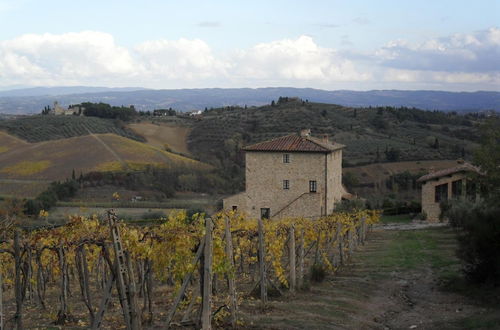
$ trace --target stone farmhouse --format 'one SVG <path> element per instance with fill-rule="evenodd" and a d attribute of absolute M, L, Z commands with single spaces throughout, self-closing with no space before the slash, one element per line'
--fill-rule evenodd
<path fill-rule="evenodd" d="M 422 213 L 425 214 L 428 221 L 439 221 L 439 217 L 441 212 L 440 203 L 446 201 L 454 199 L 463 199 L 467 198 L 473 200 L 478 199 L 478 188 L 475 182 L 468 178 L 468 174 L 475 173 L 481 174 L 478 168 L 470 164 L 459 161 L 457 166 L 430 173 L 419 178 L 417 181 L 422 183 L 421 199 L 422 205 Z"/>
<path fill-rule="evenodd" d="M 237 210 L 245 213 L 252 218 L 269 218 L 300 217 L 315 218 L 332 213 L 336 204 L 347 194 L 342 184 L 342 149 L 346 146 L 329 141 L 327 135 L 320 139 L 312 137 L 310 130 L 303 130 L 299 135 L 295 134 L 281 137 L 245 147 L 246 179 L 246 190 L 223 200 L 223 207 L 227 210 Z"/>

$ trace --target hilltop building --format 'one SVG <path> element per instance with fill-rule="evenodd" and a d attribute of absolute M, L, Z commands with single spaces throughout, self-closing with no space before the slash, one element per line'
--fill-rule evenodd
<path fill-rule="evenodd" d="M 83 115 L 84 107 L 78 106 L 79 105 L 71 106 L 67 109 L 59 105 L 58 101 L 55 101 L 54 104 L 53 108 L 51 109 L 50 114 L 55 115 Z"/>
<path fill-rule="evenodd" d="M 299 135 L 295 134 L 282 137 L 248 146 L 244 148 L 246 167 L 246 190 L 223 200 L 224 209 L 241 211 L 253 218 L 270 218 L 301 217 L 314 218 L 326 215 L 333 212 L 335 204 L 340 201 L 346 192 L 342 184 L 342 150 L 345 146 L 341 144 L 330 142 L 326 135 L 321 139 L 311 137 L 311 130 L 303 130 Z"/>
<path fill-rule="evenodd" d="M 481 174 L 478 168 L 468 163 L 459 160 L 457 166 L 430 173 L 419 178 L 417 181 L 422 183 L 421 199 L 422 207 L 422 213 L 425 214 L 428 221 L 439 221 L 439 217 L 441 212 L 440 203 L 454 199 L 466 199 L 474 200 L 479 197 L 477 184 L 468 178 L 468 174 L 474 173 Z"/>

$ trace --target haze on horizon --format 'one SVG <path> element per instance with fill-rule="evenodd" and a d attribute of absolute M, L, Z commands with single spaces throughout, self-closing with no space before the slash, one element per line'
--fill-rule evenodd
<path fill-rule="evenodd" d="M 268 1 L 258 0 L 250 2 L 224 1 L 187 1 L 179 2 L 155 0 L 145 1 L 68 1 L 0 0 L 0 90 L 15 86 L 95 86 L 118 87 L 137 86 L 151 88 L 271 87 L 280 86 L 362 90 L 379 89 L 418 89 L 455 91 L 500 90 L 500 4 L 499 0 L 471 1 L 406 2 L 387 0 L 374 2 L 358 1 Z"/>

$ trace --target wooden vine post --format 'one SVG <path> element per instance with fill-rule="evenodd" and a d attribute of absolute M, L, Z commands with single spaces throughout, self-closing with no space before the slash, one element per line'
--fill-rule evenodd
<path fill-rule="evenodd" d="M 21 271 L 21 262 L 20 239 L 20 235 L 19 230 L 16 229 L 14 239 L 14 248 L 15 270 L 15 284 L 14 286 L 15 290 L 16 310 L 14 317 L 15 325 L 16 330 L 23 330 L 22 321 L 22 307 L 23 301 L 22 294 Z"/>
<path fill-rule="evenodd" d="M 367 228 L 366 221 L 366 217 L 363 216 L 361 219 L 361 244 L 365 244 Z"/>
<path fill-rule="evenodd" d="M 175 299 L 167 318 L 166 325 L 168 329 L 176 311 L 184 296 L 188 286 L 191 281 L 193 274 L 194 270 L 184 276 L 183 282 L 179 291 Z M 206 241 L 206 237 L 201 240 L 199 246 L 195 256 L 192 262 L 193 270 L 196 265 L 200 259 L 203 253 Z M 194 300 L 197 297 L 193 297 Z"/>
<path fill-rule="evenodd" d="M 290 266 L 290 290 L 293 294 L 294 293 L 296 289 L 296 260 L 295 239 L 295 229 L 294 225 L 292 225 L 289 230 L 289 244 Z"/>
<path fill-rule="evenodd" d="M 348 252 L 349 258 L 353 252 L 354 248 L 353 232 L 353 228 L 349 228 L 347 233 L 348 243 Z"/>
<path fill-rule="evenodd" d="M 112 211 L 108 211 L 108 220 L 111 233 L 111 237 L 113 242 L 113 246 L 115 254 L 115 263 L 116 275 L 118 287 L 118 291 L 120 296 L 120 300 L 127 329 L 132 329 L 131 318 L 131 314 L 130 303 L 128 297 L 127 298 L 126 279 L 127 271 L 125 263 L 125 256 L 123 250 L 123 248 L 116 221 L 116 216 Z"/>
<path fill-rule="evenodd" d="M 2 274 L 0 271 L 0 330 L 4 330 L 4 320 L 3 303 L 3 283 Z"/>
<path fill-rule="evenodd" d="M 344 251 L 344 238 L 342 232 L 342 227 L 343 227 L 341 222 L 339 222 L 338 225 L 338 241 L 339 253 L 340 261 L 339 259 L 340 265 L 343 265 L 345 260 Z"/>
<path fill-rule="evenodd" d="M 298 278 L 298 286 L 300 289 L 303 288 L 304 280 L 304 261 L 305 257 L 304 234 L 304 230 L 302 229 L 300 233 L 299 248 L 299 252 L 298 259 L 299 257 Z"/>
<path fill-rule="evenodd" d="M 259 218 L 258 223 L 258 230 L 259 252 L 259 264 L 260 284 L 261 302 L 263 307 L 265 307 L 267 303 L 267 287 L 266 272 L 265 249 L 265 238 L 263 222 L 261 218 Z"/>
<path fill-rule="evenodd" d="M 231 325 L 233 329 L 237 327 L 237 299 L 235 283 L 235 268 L 234 263 L 233 248 L 231 232 L 230 227 L 230 222 L 228 217 L 225 217 L 225 226 L 226 254 L 228 262 L 230 268 L 230 272 L 228 275 L 228 284 L 230 299 Z"/>
<path fill-rule="evenodd" d="M 100 307 L 91 329 L 99 329 L 102 324 L 102 320 L 108 303 L 111 298 L 112 287 L 114 282 L 117 282 L 117 288 L 119 295 L 127 330 L 139 330 L 142 328 L 139 313 L 137 313 L 137 306 L 135 294 L 135 285 L 131 270 L 127 262 L 125 253 L 121 239 L 116 216 L 113 210 L 108 210 L 108 223 L 110 230 L 113 247 L 115 254 L 114 270 L 108 279 L 103 297 L 101 301 Z"/>
<path fill-rule="evenodd" d="M 206 229 L 205 238 L 204 256 L 203 273 L 203 281 L 202 304 L 201 325 L 204 330 L 211 330 L 211 319 L 212 285 L 212 261 L 213 245 L 212 236 L 213 224 L 211 218 L 205 218 L 205 231 Z"/>

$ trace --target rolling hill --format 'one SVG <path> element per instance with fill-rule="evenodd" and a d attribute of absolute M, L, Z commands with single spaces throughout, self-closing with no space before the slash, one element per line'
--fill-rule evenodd
<path fill-rule="evenodd" d="M 81 172 L 100 171 L 139 170 L 149 165 L 167 168 L 181 167 L 185 168 L 208 169 L 208 165 L 202 163 L 186 157 L 162 150 L 153 146 L 110 133 L 102 134 L 93 134 L 76 137 L 32 143 L 27 143 L 2 131 L 0 135 L 0 182 L 0 195 L 14 195 L 22 197 L 30 197 L 34 196 L 46 187 L 50 181 L 64 180 L 72 176 L 73 169 L 77 175 Z"/>
<path fill-rule="evenodd" d="M 275 104 L 254 108 L 225 107 L 204 112 L 202 120 L 194 122 L 189 138 L 189 147 L 192 153 L 200 158 L 213 163 L 218 161 L 222 162 L 236 149 L 242 146 L 285 135 L 295 133 L 305 128 L 310 128 L 315 135 L 329 134 L 330 138 L 347 146 L 344 152 L 344 165 L 359 165 L 387 161 L 436 160 L 470 157 L 477 144 L 479 133 L 476 126 L 480 120 L 472 116 L 466 117 L 457 115 L 403 108 L 351 108 L 338 105 L 307 102 L 293 99 Z"/>

